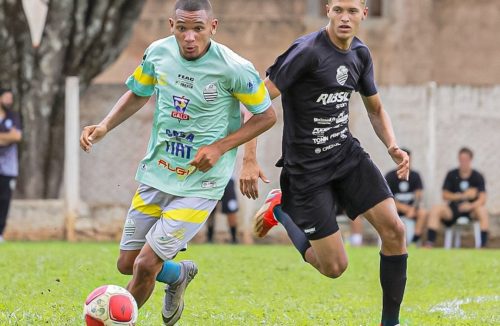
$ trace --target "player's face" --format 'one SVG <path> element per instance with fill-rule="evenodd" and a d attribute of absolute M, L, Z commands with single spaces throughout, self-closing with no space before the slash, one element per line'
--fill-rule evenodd
<path fill-rule="evenodd" d="M 210 43 L 211 36 L 216 33 L 217 24 L 217 20 L 212 18 L 205 10 L 195 11 L 176 10 L 175 18 L 170 20 L 171 29 L 177 41 L 182 56 L 188 60 L 196 60 L 205 54 Z"/>
<path fill-rule="evenodd" d="M 351 41 L 358 31 L 361 21 L 366 18 L 368 10 L 360 0 L 333 0 L 326 6 L 327 10 L 327 15 L 330 20 L 330 32 L 333 32 L 333 37 L 342 43 Z"/>
<path fill-rule="evenodd" d="M 466 171 L 471 169 L 472 165 L 472 159 L 469 154 L 465 153 L 460 153 L 458 157 L 459 163 L 459 168 L 460 170 L 464 170 Z"/>
<path fill-rule="evenodd" d="M 0 105 L 5 108 L 11 108 L 13 104 L 13 96 L 11 92 L 6 92 L 0 96 Z"/>

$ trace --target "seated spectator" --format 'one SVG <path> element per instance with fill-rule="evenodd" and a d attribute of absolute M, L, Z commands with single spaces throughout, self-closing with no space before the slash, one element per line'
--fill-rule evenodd
<path fill-rule="evenodd" d="M 426 221 L 427 212 L 421 207 L 421 203 L 423 196 L 423 185 L 419 173 L 410 168 L 410 172 L 408 181 L 399 179 L 395 170 L 390 171 L 385 177 L 390 188 L 394 195 L 397 210 L 400 217 L 415 220 L 415 231 L 411 241 L 412 243 L 416 243 L 420 240 Z M 410 165 L 411 163 L 411 152 L 407 149 L 403 149 L 410 157 Z"/>
<path fill-rule="evenodd" d="M 427 247 L 433 247 L 436 239 L 436 233 L 439 228 L 441 222 L 448 227 L 452 226 L 458 218 L 464 216 L 470 219 L 475 219 L 479 220 L 481 229 L 481 247 L 485 247 L 487 244 L 489 221 L 488 223 L 488 213 L 485 206 L 486 202 L 486 195 L 485 182 L 483 176 L 477 171 L 472 168 L 473 152 L 468 148 L 463 147 L 459 152 L 458 156 L 459 164 L 459 168 L 449 171 L 444 182 L 442 195 L 446 203 L 435 207 L 431 210 L 428 223 Z"/>

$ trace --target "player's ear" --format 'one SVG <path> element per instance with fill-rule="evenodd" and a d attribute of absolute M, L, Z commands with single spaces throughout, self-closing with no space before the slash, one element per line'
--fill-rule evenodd
<path fill-rule="evenodd" d="M 369 8 L 365 6 L 363 10 L 363 13 L 362 20 L 365 20 L 367 18 L 368 14 Z"/>
<path fill-rule="evenodd" d="M 174 32 L 174 27 L 175 23 L 173 19 L 171 18 L 169 18 L 169 22 L 172 35 Z"/>
<path fill-rule="evenodd" d="M 217 30 L 218 24 L 218 20 L 214 18 L 213 20 L 212 18 L 211 27 L 211 35 L 215 35 Z"/>

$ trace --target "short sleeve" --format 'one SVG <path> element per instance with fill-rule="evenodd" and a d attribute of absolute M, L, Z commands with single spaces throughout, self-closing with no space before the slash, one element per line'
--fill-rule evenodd
<path fill-rule="evenodd" d="M 484 177 L 479 173 L 477 174 L 479 176 L 477 177 L 478 181 L 477 180 L 478 185 L 477 185 L 479 193 L 480 192 L 486 192 L 485 181 Z"/>
<path fill-rule="evenodd" d="M 154 69 L 154 66 L 149 59 L 149 49 L 147 49 L 143 57 L 141 64 L 137 67 L 132 75 L 127 79 L 126 84 L 129 89 L 135 94 L 142 97 L 147 97 L 151 96 L 154 92 L 156 81 Z"/>
<path fill-rule="evenodd" d="M 373 62 L 370 53 L 367 48 L 363 53 L 363 63 L 364 67 L 363 72 L 360 77 L 359 84 L 359 90 L 360 94 L 366 97 L 372 96 L 378 93 L 377 88 L 375 83 L 374 74 Z"/>
<path fill-rule="evenodd" d="M 307 72 L 314 69 L 315 63 L 314 55 L 309 49 L 309 48 L 298 43 L 294 43 L 288 50 L 277 58 L 275 62 L 266 72 L 269 78 L 281 92 L 284 92 Z"/>
<path fill-rule="evenodd" d="M 12 112 L 12 117 L 11 117 L 13 125 L 16 129 L 21 131 L 22 129 L 22 124 L 20 116 L 21 115 L 17 112 Z"/>
<path fill-rule="evenodd" d="M 253 114 L 258 114 L 267 110 L 271 105 L 271 100 L 267 88 L 252 64 L 248 63 L 242 65 L 239 70 L 235 73 L 231 83 L 232 94 L 236 98 Z"/>
<path fill-rule="evenodd" d="M 443 184 L 442 189 L 445 190 L 452 192 L 454 192 L 453 185 L 453 178 L 452 171 L 450 171 L 446 176 L 446 177 Z"/>

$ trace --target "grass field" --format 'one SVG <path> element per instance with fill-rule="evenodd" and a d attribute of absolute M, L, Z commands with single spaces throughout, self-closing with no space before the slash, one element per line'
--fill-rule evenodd
<path fill-rule="evenodd" d="M 178 325 L 378 325 L 381 302 L 381 294 L 378 278 L 378 250 L 374 247 L 348 249 L 351 264 L 341 279 L 331 280 L 321 276 L 301 259 L 291 246 L 246 246 L 192 245 L 187 252 L 179 255 L 178 259 L 194 259 L 198 264 L 200 272 L 187 291 L 185 312 Z M 87 294 L 94 288 L 104 284 L 126 285 L 129 278 L 118 273 L 114 267 L 119 245 L 90 243 L 71 244 L 65 243 L 13 243 L 0 244 L 0 325 L 82 325 L 82 305 Z M 402 313 L 402 325 L 500 325 L 500 251 L 496 250 L 435 250 L 411 249 L 410 254 L 407 290 Z M 163 288 L 158 285 L 152 297 L 140 311 L 138 325 L 161 325 L 160 313 Z"/>

